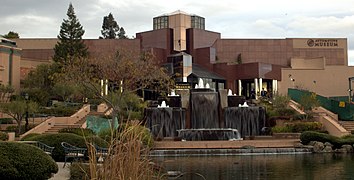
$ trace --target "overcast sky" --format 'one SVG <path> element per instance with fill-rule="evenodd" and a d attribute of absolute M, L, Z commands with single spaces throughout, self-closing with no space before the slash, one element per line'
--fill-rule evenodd
<path fill-rule="evenodd" d="M 70 2 L 72 2 L 77 16 L 86 31 L 84 37 L 85 38 L 95 39 L 99 37 L 103 19 L 106 16 L 111 12 L 120 26 L 124 27 L 126 32 L 129 37 L 135 37 L 135 33 L 152 30 L 152 18 L 167 13 L 179 10 L 204 17 L 206 22 L 206 29 L 211 31 L 220 32 L 223 39 L 224 38 L 306 38 L 310 37 L 315 38 L 319 37 L 328 38 L 348 38 L 349 56 L 349 64 L 354 66 L 354 0 L 298 0 L 294 1 L 276 0 L 220 0 L 216 1 L 198 0 L 177 0 L 173 1 L 165 0 L 150 0 L 148 1 L 138 0 L 25 0 L 1 0 L 0 7 L 0 34 L 5 34 L 11 31 L 18 32 L 21 38 L 42 38 L 46 37 L 55 38 L 58 34 L 62 21 L 67 18 L 66 13 Z"/>

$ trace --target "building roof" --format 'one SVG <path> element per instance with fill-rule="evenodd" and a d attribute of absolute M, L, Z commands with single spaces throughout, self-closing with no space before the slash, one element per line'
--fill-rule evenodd
<path fill-rule="evenodd" d="M 0 44 L 3 44 L 12 46 L 16 46 L 16 42 L 5 38 L 1 36 L 0 37 Z"/>
<path fill-rule="evenodd" d="M 200 65 L 194 64 L 192 66 L 192 71 L 191 75 L 194 75 L 200 78 L 205 78 L 221 80 L 225 80 L 226 79 L 221 76 L 213 72 L 203 68 Z"/>

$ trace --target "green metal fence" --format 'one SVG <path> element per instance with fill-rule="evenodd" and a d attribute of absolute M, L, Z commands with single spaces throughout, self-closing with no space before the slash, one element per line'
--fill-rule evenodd
<path fill-rule="evenodd" d="M 354 121 L 354 104 L 352 104 L 348 103 L 348 99 L 344 97 L 325 97 L 318 95 L 316 97 L 317 99 L 323 107 L 336 114 L 338 114 L 339 119 L 341 120 L 345 120 Z M 313 92 L 311 92 L 297 89 L 288 89 L 288 94 L 290 98 L 299 103 L 302 96 L 306 95 Z"/>

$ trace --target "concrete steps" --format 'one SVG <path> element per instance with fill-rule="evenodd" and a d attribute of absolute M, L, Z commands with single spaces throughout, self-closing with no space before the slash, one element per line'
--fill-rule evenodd
<path fill-rule="evenodd" d="M 80 128 L 86 121 L 87 116 L 97 116 L 104 115 L 104 112 L 102 112 L 90 111 L 89 114 L 84 117 L 75 123 L 75 125 L 80 125 Z"/>
<path fill-rule="evenodd" d="M 45 134 L 54 134 L 59 132 L 59 130 L 66 128 L 79 128 L 82 126 L 78 124 L 57 124 L 55 125 L 46 131 L 45 130 Z"/>
<path fill-rule="evenodd" d="M 339 121 L 340 124 L 348 131 L 350 131 L 348 132 L 354 131 L 354 121 Z"/>

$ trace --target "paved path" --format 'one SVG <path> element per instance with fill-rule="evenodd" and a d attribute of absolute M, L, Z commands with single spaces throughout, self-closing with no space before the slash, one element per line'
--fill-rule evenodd
<path fill-rule="evenodd" d="M 50 178 L 50 180 L 68 180 L 70 177 L 70 170 L 69 172 L 70 163 L 65 166 L 65 168 L 63 168 L 64 163 L 62 162 L 57 162 L 58 166 L 58 173 L 55 174 L 54 177 Z"/>
<path fill-rule="evenodd" d="M 253 146 L 257 148 L 288 148 L 295 147 L 293 146 L 301 141 L 298 139 L 272 139 L 270 140 L 251 140 L 229 141 L 155 141 L 154 144 L 154 149 L 216 149 L 214 148 L 223 149 L 227 149 L 240 148 L 243 146 Z"/>

